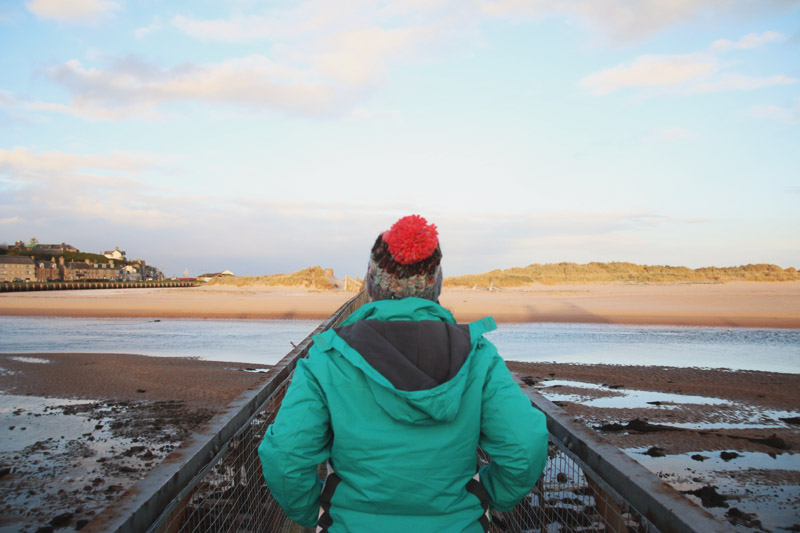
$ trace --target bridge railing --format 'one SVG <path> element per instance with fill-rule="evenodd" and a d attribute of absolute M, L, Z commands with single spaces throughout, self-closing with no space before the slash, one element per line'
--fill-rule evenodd
<path fill-rule="evenodd" d="M 196 434 L 170 455 L 160 465 L 89 524 L 84 531 L 159 532 L 309 532 L 288 519 L 272 497 L 264 482 L 257 450 L 266 429 L 274 420 L 299 358 L 305 357 L 311 345 L 311 334 L 269 371 L 266 384 L 258 391 L 246 393 L 202 431 Z M 655 531 L 726 531 L 725 526 L 616 448 L 603 442 L 592 430 L 574 421 L 562 410 L 536 393 L 523 388 L 534 405 L 546 414 L 550 438 L 548 458 L 544 473 L 536 486 L 512 512 L 494 514 L 491 528 L 492 532 L 564 531 L 644 532 Z M 368 299 L 362 291 L 318 327 L 312 335 L 337 325 Z M 478 449 L 478 461 L 489 461 Z"/>

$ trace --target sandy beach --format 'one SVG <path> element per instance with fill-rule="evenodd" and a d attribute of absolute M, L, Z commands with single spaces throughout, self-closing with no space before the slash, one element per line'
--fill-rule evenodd
<path fill-rule="evenodd" d="M 572 322 L 640 324 L 699 325 L 734 327 L 765 327 L 800 328 L 800 282 L 732 282 L 728 283 L 602 283 L 535 285 L 523 288 L 494 290 L 444 288 L 440 301 L 461 321 L 470 321 L 492 315 L 499 322 Z M 0 293 L 0 315 L 39 316 L 189 318 L 252 319 L 275 318 L 324 319 L 355 294 L 347 291 L 325 291 L 289 288 L 251 287 L 242 288 L 213 286 L 189 288 L 89 290 Z"/>

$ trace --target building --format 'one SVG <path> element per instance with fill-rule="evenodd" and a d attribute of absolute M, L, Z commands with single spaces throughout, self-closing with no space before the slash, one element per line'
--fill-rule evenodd
<path fill-rule="evenodd" d="M 126 279 L 132 281 L 164 280 L 163 272 L 157 268 L 146 264 L 145 260 L 137 259 L 124 267 Z"/>
<path fill-rule="evenodd" d="M 0 256 L 0 281 L 34 281 L 36 278 L 35 263 L 30 257 L 18 256 L 4 256 Z"/>
<path fill-rule="evenodd" d="M 88 259 L 83 262 L 64 262 L 62 257 L 60 260 L 63 280 L 68 281 L 117 281 L 123 279 L 120 269 L 117 269 L 113 262 L 103 263 L 92 262 Z"/>
<path fill-rule="evenodd" d="M 72 252 L 76 253 L 80 251 L 71 245 L 64 243 L 59 244 L 38 244 L 33 248 L 33 252 L 40 254 L 61 255 L 67 252 Z"/>
<path fill-rule="evenodd" d="M 234 273 L 231 271 L 226 269 L 225 271 L 214 273 L 205 273 L 197 277 L 202 281 L 208 282 L 216 278 L 220 278 L 228 276 L 234 276 Z"/>
<path fill-rule="evenodd" d="M 120 279 L 119 271 L 115 266 L 113 261 L 111 260 L 107 263 L 89 263 L 87 259 L 87 263 L 92 267 L 88 279 L 108 281 L 116 281 Z"/>
<path fill-rule="evenodd" d="M 63 281 L 84 281 L 90 279 L 89 276 L 91 269 L 90 265 L 85 262 L 63 262 Z"/>
<path fill-rule="evenodd" d="M 113 251 L 105 251 L 103 254 L 106 258 L 114 260 L 119 260 L 124 261 L 125 259 L 126 251 L 120 251 L 117 245 Z"/>
<path fill-rule="evenodd" d="M 163 272 L 157 268 L 149 265 L 144 265 L 144 275 L 146 280 L 163 280 L 164 278 Z"/>
<path fill-rule="evenodd" d="M 38 260 L 35 261 L 35 277 L 37 281 L 57 281 L 62 279 L 62 274 L 58 264 L 53 257 L 50 261 Z"/>
<path fill-rule="evenodd" d="M 142 276 L 140 271 L 137 267 L 137 265 L 132 264 L 124 266 L 121 270 L 122 276 L 123 281 L 142 281 Z"/>
<path fill-rule="evenodd" d="M 56 255 L 61 255 L 66 252 L 80 252 L 77 248 L 65 243 L 57 244 L 40 244 L 34 236 L 28 243 L 21 241 L 15 241 L 14 250 L 23 251 L 30 253 Z"/>

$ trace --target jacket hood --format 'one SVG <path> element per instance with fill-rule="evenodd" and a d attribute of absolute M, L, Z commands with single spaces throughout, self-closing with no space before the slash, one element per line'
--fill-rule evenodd
<path fill-rule="evenodd" d="M 451 312 L 440 305 L 430 300 L 414 297 L 408 297 L 398 300 L 381 300 L 368 303 L 361 306 L 344 320 L 340 326 L 346 326 L 360 320 L 385 320 L 389 321 L 400 320 L 418 321 L 423 320 L 437 320 L 456 325 L 456 321 Z"/>
<path fill-rule="evenodd" d="M 466 325 L 458 325 L 450 312 L 434 302 L 414 297 L 400 300 L 381 300 L 364 305 L 347 318 L 337 330 L 328 330 L 314 337 L 315 346 L 324 351 L 333 351 L 342 358 L 336 363 L 353 367 L 362 373 L 375 400 L 392 418 L 405 423 L 428 425 L 454 420 L 459 411 L 462 397 L 467 385 L 468 370 L 477 345 L 483 334 L 496 328 L 491 317 Z"/>

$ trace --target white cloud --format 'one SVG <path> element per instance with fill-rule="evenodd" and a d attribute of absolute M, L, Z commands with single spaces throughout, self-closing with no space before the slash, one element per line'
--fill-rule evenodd
<path fill-rule="evenodd" d="M 198 19 L 180 14 L 171 20 L 172 25 L 186 34 L 202 40 L 234 42 L 245 42 L 272 39 L 291 39 L 300 35 L 323 35 L 344 31 L 357 30 L 377 25 L 382 21 L 391 21 L 392 28 L 398 28 L 397 24 L 414 20 L 437 24 L 443 27 L 455 27 L 497 17 L 517 20 L 521 17 L 560 17 L 570 21 L 578 21 L 598 30 L 615 42 L 631 42 L 641 40 L 671 26 L 709 17 L 742 19 L 756 12 L 765 13 L 780 12 L 798 0 L 764 0 L 756 4 L 748 0 L 641 0 L 634 2 L 626 0 L 473 0 L 466 2 L 455 0 L 356 0 L 334 4 L 324 0 L 308 0 L 284 9 L 279 2 L 254 14 L 238 13 L 227 18 Z"/>
<path fill-rule="evenodd" d="M 417 210 L 412 206 L 389 204 L 323 204 L 299 201 L 291 203 L 257 199 L 198 195 L 185 190 L 167 191 L 156 185 L 158 169 L 152 157 L 140 154 L 78 154 L 58 152 L 34 152 L 26 147 L 0 151 L 0 181 L 14 202 L 3 210 L 4 231 L 68 241 L 83 249 L 87 242 L 110 238 L 157 264 L 162 263 L 173 272 L 180 272 L 187 266 L 186 257 L 256 274 L 300 269 L 317 263 L 336 268 L 339 274 L 362 275 L 369 249 L 376 236 L 400 216 Z M 531 214 L 436 212 L 422 213 L 439 227 L 445 249 L 448 275 L 488 270 L 502 266 L 525 266 L 548 254 L 559 260 L 589 260 L 602 249 L 604 254 L 640 247 L 644 234 L 672 221 L 660 215 L 646 212 L 554 212 Z M 289 231 L 259 232 L 258 247 L 252 246 L 252 232 L 240 231 L 244 228 L 293 228 Z M 206 257 L 197 257 L 198 246 L 205 250 Z M 210 250 L 207 242 L 216 243 Z"/>
<path fill-rule="evenodd" d="M 691 88 L 691 92 L 704 93 L 734 90 L 752 90 L 772 86 L 793 84 L 797 82 L 797 79 L 784 75 L 778 75 L 767 77 L 759 77 L 747 76 L 736 74 L 723 74 L 714 79 L 704 82 L 698 83 Z"/>
<path fill-rule="evenodd" d="M 430 44 L 448 32 L 435 25 L 407 25 L 389 29 L 378 26 L 356 25 L 352 28 L 329 27 L 330 20 L 339 23 L 343 10 L 331 10 L 329 4 L 326 9 L 315 7 L 314 16 L 301 28 L 281 25 L 281 19 L 265 21 L 257 17 L 240 17 L 222 21 L 198 21 L 177 17 L 173 22 L 192 34 L 217 39 L 232 39 L 242 31 L 242 40 L 275 34 L 293 38 L 300 35 L 303 39 L 274 45 L 272 54 L 276 59 L 257 54 L 210 64 L 187 64 L 163 68 L 134 57 L 118 59 L 103 67 L 87 67 L 75 59 L 49 69 L 47 73 L 52 80 L 66 87 L 73 94 L 70 104 L 51 102 L 29 103 L 27 108 L 75 115 L 95 120 L 115 120 L 127 118 L 158 118 L 163 104 L 181 102 L 221 103 L 250 110 L 274 110 L 303 115 L 347 115 L 369 92 L 382 83 L 391 63 L 421 57 Z M 138 35 L 146 35 L 150 27 L 137 29 Z M 319 28 L 324 30 L 318 33 L 311 31 Z"/>
<path fill-rule="evenodd" d="M 439 34 L 433 27 L 409 27 L 389 30 L 373 27 L 339 33 L 324 42 L 321 48 L 325 50 L 313 58 L 314 64 L 322 74 L 330 76 L 348 85 L 357 86 L 368 85 L 385 71 L 389 62 L 395 59 L 413 54 L 416 49 L 420 49 Z"/>
<path fill-rule="evenodd" d="M 156 32 L 160 30 L 164 27 L 159 17 L 157 15 L 148 26 L 141 27 L 134 30 L 134 36 L 138 39 L 143 39 L 148 35 L 152 33 Z"/>
<path fill-rule="evenodd" d="M 48 71 L 51 79 L 70 90 L 71 102 L 28 102 L 28 109 L 69 114 L 92 120 L 161 119 L 165 104 L 181 102 L 219 103 L 247 110 L 270 110 L 310 116 L 337 114 L 345 117 L 385 81 L 393 64 L 404 61 L 430 60 L 432 49 L 474 29 L 487 17 L 556 16 L 592 21 L 612 34 L 626 36 L 644 34 L 706 14 L 722 12 L 721 0 L 644 1 L 632 3 L 621 0 L 478 0 L 466 3 L 453 0 L 359 0 L 336 5 L 324 0 L 309 0 L 296 4 L 255 4 L 258 13 L 241 9 L 229 17 L 205 19 L 184 15 L 173 16 L 167 24 L 194 38 L 211 41 L 238 42 L 268 41 L 268 52 L 206 64 L 188 64 L 160 67 L 135 58 L 118 59 L 109 65 L 87 66 L 73 59 Z M 734 85 L 747 86 L 747 80 L 717 80 L 711 74 L 720 68 L 712 52 L 677 55 L 650 55 L 589 75 L 580 83 L 599 95 L 621 89 L 646 87 L 704 91 L 721 90 Z M 83 9 L 85 15 L 112 12 L 118 5 L 110 0 L 31 0 L 29 8 L 63 17 Z M 735 43 L 716 42 L 716 47 L 751 47 L 778 38 L 776 31 L 744 37 Z M 162 22 L 156 17 L 150 25 L 136 29 L 133 34 L 140 39 L 162 28 Z M 725 4 L 730 11 L 742 10 L 745 2 L 730 0 Z M 777 79 L 748 80 L 751 86 L 778 81 Z M 776 9 L 769 1 L 758 9 L 770 12 Z"/>
<path fill-rule="evenodd" d="M 92 118 L 108 118 L 137 117 L 140 113 L 157 114 L 158 107 L 164 103 L 187 101 L 220 103 L 254 109 L 272 109 L 310 115 L 318 115 L 339 112 L 349 104 L 350 96 L 346 87 L 321 81 L 313 72 L 281 66 L 260 54 L 206 65 L 184 64 L 168 69 L 163 69 L 135 58 L 120 59 L 105 70 L 85 67 L 74 59 L 47 71 L 53 80 L 67 87 L 73 94 L 71 105 L 38 103 L 35 108 L 76 114 Z"/>
<path fill-rule="evenodd" d="M 751 107 L 748 111 L 750 115 L 755 117 L 776 120 L 790 124 L 800 124 L 800 98 L 798 98 L 793 105 L 781 106 L 770 104 L 759 105 Z"/>
<path fill-rule="evenodd" d="M 51 152 L 35 153 L 25 147 L 16 147 L 11 150 L 0 149 L 0 170 L 22 176 L 45 172 L 50 173 L 74 172 L 81 170 L 94 170 L 121 171 L 127 173 L 136 173 L 143 169 L 157 165 L 160 160 L 149 156 L 145 156 L 124 152 L 114 152 L 109 156 L 97 155 L 82 155 L 55 151 Z"/>
<path fill-rule="evenodd" d="M 338 34 L 375 27 L 401 29 L 419 24 L 416 20 L 424 20 L 424 25 L 452 21 L 455 14 L 462 12 L 461 4 L 452 0 L 354 0 L 334 4 L 325 0 L 308 0 L 297 4 L 275 4 L 257 13 L 238 12 L 226 18 L 199 19 L 183 15 L 174 16 L 170 22 L 177 30 L 200 40 L 229 42 L 276 41 L 288 41 L 296 45 L 302 42 L 316 46 L 322 41 Z"/>
<path fill-rule="evenodd" d="M 283 22 L 275 17 L 255 15 L 236 15 L 228 19 L 199 20 L 186 16 L 178 15 L 172 18 L 171 23 L 174 27 L 186 34 L 199 40 L 231 42 L 246 42 L 286 37 L 290 33 L 296 31 L 280 22 Z"/>
<path fill-rule="evenodd" d="M 25 147 L 16 147 L 11 150 L 0 149 L 0 182 L 8 186 L 14 198 L 13 209 L 17 213 L 9 218 L 21 217 L 29 224 L 33 219 L 44 224 L 56 224 L 65 217 L 76 222 L 101 220 L 110 225 L 132 225 L 156 228 L 160 224 L 175 224 L 180 222 L 179 216 L 169 208 L 169 198 L 162 190 L 149 186 L 137 176 L 141 171 L 156 169 L 161 161 L 153 156 L 114 151 L 110 155 L 65 153 L 57 151 L 36 153 Z"/>
<path fill-rule="evenodd" d="M 39 18 L 45 18 L 57 20 L 63 22 L 75 23 L 92 22 L 96 20 L 113 14 L 119 7 L 117 2 L 110 0 L 31 0 L 26 3 L 26 7 Z"/>
<path fill-rule="evenodd" d="M 709 75 L 719 67 L 716 58 L 707 54 L 698 53 L 679 55 L 644 55 L 629 63 L 606 69 L 588 76 L 581 80 L 580 84 L 598 94 L 604 94 L 621 89 L 643 87 L 672 87 L 684 85 L 693 80 Z"/>
<path fill-rule="evenodd" d="M 752 2 L 747 0 L 640 0 L 632 2 L 627 0 L 482 0 L 479 5 L 484 12 L 491 15 L 509 17 L 530 16 L 534 17 L 559 16 L 581 21 L 596 29 L 613 41 L 625 43 L 640 41 L 674 25 L 710 18 L 745 19 L 755 13 L 779 13 L 789 8 L 798 1 L 767 0 Z"/>
<path fill-rule="evenodd" d="M 725 40 L 716 40 L 710 47 L 712 51 L 721 52 L 737 49 L 751 49 L 759 47 L 766 43 L 782 39 L 783 35 L 777 32 L 772 31 L 768 31 L 761 34 L 751 33 L 744 36 L 736 42 Z"/>
<path fill-rule="evenodd" d="M 171 20 L 172 25 L 188 35 L 201 40 L 232 42 L 268 41 L 272 43 L 272 55 L 276 61 L 290 68 L 311 68 L 309 76 L 342 84 L 350 90 L 357 91 L 381 82 L 391 62 L 423 57 L 429 52 L 431 44 L 444 39 L 451 34 L 449 28 L 453 18 L 461 9 L 431 14 L 437 7 L 436 3 L 422 4 L 406 0 L 380 1 L 364 0 L 333 5 L 329 1 L 311 0 L 290 9 L 274 9 L 264 14 L 237 14 L 227 18 L 202 20 L 180 15 Z M 416 22 L 421 13 L 428 14 L 423 23 Z M 446 0 L 445 3 L 452 7 L 452 2 Z"/>
<path fill-rule="evenodd" d="M 764 77 L 749 76 L 726 71 L 731 65 L 721 63 L 715 53 L 734 48 L 743 49 L 750 49 L 777 38 L 778 34 L 774 32 L 767 32 L 761 35 L 749 34 L 736 43 L 717 41 L 711 47 L 713 51 L 706 51 L 675 55 L 665 54 L 640 56 L 631 62 L 619 65 L 590 74 L 580 81 L 580 85 L 599 95 L 626 89 L 656 89 L 673 92 L 696 93 L 706 93 L 736 90 L 752 90 L 777 85 L 784 85 L 796 83 L 798 79 L 782 74 Z"/>

